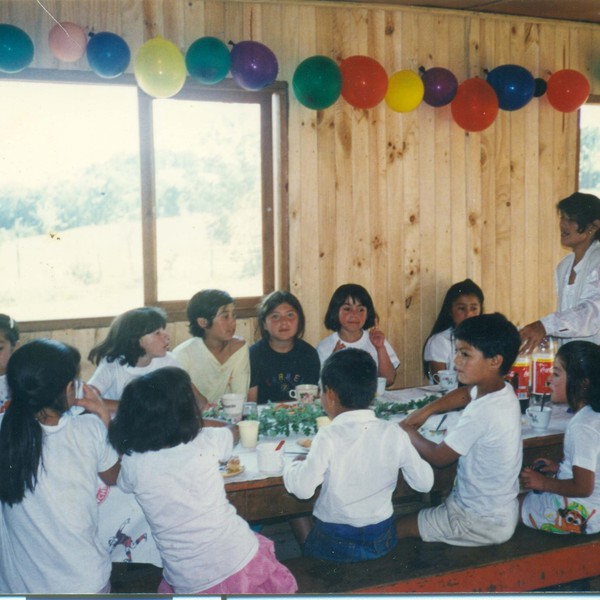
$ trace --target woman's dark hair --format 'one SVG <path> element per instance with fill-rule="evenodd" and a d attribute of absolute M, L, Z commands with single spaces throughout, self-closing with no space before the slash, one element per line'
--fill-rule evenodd
<path fill-rule="evenodd" d="M 109 426 L 109 439 L 114 448 L 121 454 L 141 453 L 173 447 L 193 440 L 203 425 L 201 412 L 196 402 L 190 377 L 183 369 L 176 367 L 164 367 L 132 380 L 124 389 L 117 414 Z"/>
<path fill-rule="evenodd" d="M 167 319 L 166 314 L 162 309 L 155 307 L 142 307 L 130 310 L 118 316 L 112 323 L 104 341 L 92 348 L 87 359 L 97 366 L 103 357 L 109 362 L 117 361 L 122 365 L 135 366 L 139 360 L 145 353 L 140 344 L 140 337 L 166 327 Z"/>
<path fill-rule="evenodd" d="M 66 390 L 68 384 L 74 380 L 79 369 L 80 353 L 75 348 L 54 340 L 36 339 L 26 343 L 12 353 L 7 366 L 7 382 L 11 391 L 11 401 L 3 417 L 0 429 L 0 501 L 12 505 L 22 501 L 27 491 L 33 492 L 37 482 L 39 469 L 43 461 L 43 430 L 36 416 L 48 409 L 62 414 L 68 409 Z"/>
<path fill-rule="evenodd" d="M 511 368 L 518 354 L 521 342 L 518 328 L 503 315 L 497 312 L 470 317 L 463 321 L 456 327 L 455 334 L 456 339 L 465 342 L 480 351 L 485 358 L 492 358 L 499 355 L 503 360 L 498 372 L 502 375 L 506 375 Z"/>
<path fill-rule="evenodd" d="M 259 306 L 258 313 L 258 323 L 261 337 L 267 341 L 270 337 L 269 333 L 265 327 L 265 322 L 268 315 L 276 309 L 280 304 L 285 303 L 289 304 L 296 312 L 298 316 L 298 327 L 295 339 L 302 338 L 305 327 L 305 316 L 300 302 L 295 295 L 288 291 L 282 290 L 271 292 L 271 293 L 264 297 Z"/>
<path fill-rule="evenodd" d="M 335 392 L 340 400 L 342 406 L 354 410 L 367 408 L 374 399 L 377 387 L 377 366 L 371 355 L 362 349 L 349 348 L 342 351 L 335 352 L 328 357 L 324 363 L 321 373 L 321 381 L 323 390 L 328 388 Z"/>
<path fill-rule="evenodd" d="M 205 329 L 210 328 L 217 313 L 220 307 L 235 302 L 230 294 L 225 291 L 214 289 L 206 289 L 195 294 L 189 301 L 187 307 L 187 315 L 189 322 L 189 331 L 192 336 L 203 338 L 205 335 Z M 207 322 L 206 328 L 203 327 L 198 324 L 198 318 L 204 318 Z"/>
<path fill-rule="evenodd" d="M 340 307 L 349 300 L 367 307 L 367 319 L 362 329 L 369 329 L 374 326 L 378 317 L 374 307 L 373 301 L 367 290 L 361 285 L 351 283 L 342 285 L 336 289 L 332 296 L 328 306 L 324 320 L 324 324 L 327 329 L 333 331 L 339 331 L 340 327 L 339 314 Z"/>
<path fill-rule="evenodd" d="M 586 193 L 576 192 L 559 201 L 556 207 L 559 213 L 576 222 L 580 233 L 584 232 L 585 228 L 595 221 L 600 220 L 600 199 L 595 195 Z M 600 240 L 600 227 L 596 232 L 594 238 L 596 240 Z"/>
<path fill-rule="evenodd" d="M 20 335 L 18 327 L 16 323 L 13 318 L 5 314 L 0 314 L 0 330 L 5 336 L 8 342 L 14 347 L 20 339 Z"/>
<path fill-rule="evenodd" d="M 596 412 L 600 412 L 600 345 L 587 341 L 577 340 L 566 343 L 559 348 L 556 357 L 562 365 L 566 374 L 566 394 L 569 405 L 575 410 L 581 401 L 588 405 Z"/>
<path fill-rule="evenodd" d="M 464 280 L 456 283 L 449 287 L 446 293 L 441 307 L 433 326 L 423 347 L 423 372 L 426 377 L 429 377 L 429 372 L 428 363 L 424 358 L 425 347 L 428 341 L 433 335 L 454 327 L 454 322 L 452 316 L 452 305 L 460 296 L 467 295 L 477 297 L 481 305 L 481 310 L 483 313 L 484 297 L 482 289 L 474 282 L 468 278 Z"/>

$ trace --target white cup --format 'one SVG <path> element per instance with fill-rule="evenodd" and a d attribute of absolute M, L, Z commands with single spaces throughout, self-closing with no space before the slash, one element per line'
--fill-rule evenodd
<path fill-rule="evenodd" d="M 310 404 L 314 403 L 315 398 L 319 397 L 319 389 L 318 385 L 310 384 L 300 384 L 293 389 L 289 391 L 289 396 L 296 400 L 306 404 Z"/>
<path fill-rule="evenodd" d="M 440 387 L 444 392 L 448 392 L 457 388 L 458 386 L 458 380 L 456 371 L 452 370 L 440 370 L 433 375 L 433 379 Z"/>
<path fill-rule="evenodd" d="M 330 425 L 331 424 L 331 420 L 328 416 L 324 415 L 326 416 L 320 416 L 316 418 L 316 422 L 317 430 L 319 430 Z"/>
<path fill-rule="evenodd" d="M 376 397 L 380 397 L 385 391 L 387 383 L 387 381 L 385 377 L 378 377 L 377 380 L 377 388 Z"/>
<path fill-rule="evenodd" d="M 257 445 L 257 457 L 259 470 L 266 473 L 279 473 L 283 468 L 283 450 L 274 450 L 278 446 L 278 442 L 264 442 Z"/>
<path fill-rule="evenodd" d="M 549 425 L 552 412 L 552 407 L 544 407 L 540 411 L 540 407 L 530 407 L 526 409 L 526 413 L 530 423 L 531 427 L 535 429 L 547 429 Z"/>
<path fill-rule="evenodd" d="M 253 420 L 245 420 L 237 423 L 240 435 L 240 442 L 243 447 L 248 448 L 255 448 L 257 445 L 259 426 L 259 421 Z"/>
<path fill-rule="evenodd" d="M 229 393 L 223 395 L 221 398 L 221 404 L 226 415 L 230 417 L 235 423 L 241 419 L 243 406 L 245 399 L 245 394 Z"/>

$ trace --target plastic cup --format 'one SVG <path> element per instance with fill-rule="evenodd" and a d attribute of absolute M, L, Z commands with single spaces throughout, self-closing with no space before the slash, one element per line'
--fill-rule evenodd
<path fill-rule="evenodd" d="M 259 422 L 255 420 L 242 420 L 237 424 L 240 435 L 240 442 L 243 447 L 248 448 L 255 448 L 257 445 L 259 426 Z"/>
<path fill-rule="evenodd" d="M 278 446 L 278 442 L 265 442 L 257 445 L 257 453 L 258 467 L 260 471 L 268 473 L 279 473 L 283 468 L 284 459 L 283 458 L 283 450 L 274 450 Z"/>
<path fill-rule="evenodd" d="M 223 395 L 221 398 L 221 404 L 225 413 L 232 421 L 236 422 L 241 419 L 243 406 L 245 399 L 244 394 L 229 393 Z"/>
<path fill-rule="evenodd" d="M 547 429 L 549 425 L 552 412 L 552 407 L 545 407 L 541 410 L 537 407 L 530 407 L 526 409 L 526 413 L 530 423 L 531 427 L 535 429 Z"/>

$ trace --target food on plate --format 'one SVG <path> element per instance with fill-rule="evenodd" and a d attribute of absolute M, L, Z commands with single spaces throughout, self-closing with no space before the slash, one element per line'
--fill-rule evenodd
<path fill-rule="evenodd" d="M 220 468 L 221 472 L 224 477 L 230 477 L 239 474 L 244 471 L 244 467 L 241 464 L 240 460 L 238 456 L 233 456 Z"/>
<path fill-rule="evenodd" d="M 310 438 L 304 438 L 297 441 L 297 444 L 302 447 L 308 449 L 310 448 L 312 443 L 312 439 Z"/>

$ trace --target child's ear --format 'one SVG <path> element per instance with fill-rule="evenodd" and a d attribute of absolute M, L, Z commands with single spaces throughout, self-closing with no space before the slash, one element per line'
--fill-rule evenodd
<path fill-rule="evenodd" d="M 490 360 L 490 364 L 496 369 L 500 369 L 502 365 L 503 361 L 503 356 L 498 354 L 498 355 L 493 356 Z"/>
<path fill-rule="evenodd" d="M 208 320 L 202 317 L 198 317 L 200 318 L 197 318 L 197 324 L 204 329 L 206 329 L 207 328 Z"/>

